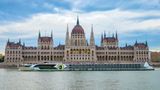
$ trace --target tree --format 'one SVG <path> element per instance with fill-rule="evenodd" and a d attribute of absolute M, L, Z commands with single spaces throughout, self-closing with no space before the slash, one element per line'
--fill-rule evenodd
<path fill-rule="evenodd" d="M 151 54 L 151 58 L 152 62 L 160 62 L 160 52 L 152 52 Z"/>
<path fill-rule="evenodd" d="M 1 53 L 0 56 L 0 62 L 4 62 L 4 57 Z"/>

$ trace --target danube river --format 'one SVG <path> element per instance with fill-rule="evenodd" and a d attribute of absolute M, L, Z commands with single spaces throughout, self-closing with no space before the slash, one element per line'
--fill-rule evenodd
<path fill-rule="evenodd" d="M 0 90 L 160 90 L 160 70 L 150 71 L 67 71 L 45 72 L 29 72 L 19 71 L 15 69 L 0 69 Z"/>

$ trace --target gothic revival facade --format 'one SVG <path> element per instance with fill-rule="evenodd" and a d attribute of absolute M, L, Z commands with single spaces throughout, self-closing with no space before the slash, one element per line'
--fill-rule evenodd
<path fill-rule="evenodd" d="M 77 22 L 72 31 L 70 35 L 67 24 L 67 29 L 65 41 L 65 45 L 58 44 L 60 45 L 54 47 L 53 43 L 54 43 L 52 32 L 50 37 L 45 36 L 41 36 L 41 34 L 39 31 L 38 39 L 38 43 L 37 47 L 29 47 L 24 45 L 26 44 L 21 44 L 21 40 L 20 39 L 18 43 L 8 41 L 6 45 L 5 52 L 5 64 L 10 65 L 16 65 L 28 63 L 38 63 L 53 62 L 74 63 L 139 63 L 150 62 L 149 48 L 147 42 L 143 43 L 139 43 L 136 41 L 134 45 L 127 45 L 127 43 L 125 47 L 119 47 L 118 44 L 119 42 L 117 33 L 111 37 L 107 37 L 105 33 L 101 35 L 101 45 L 99 46 L 95 45 L 93 26 L 91 28 L 90 39 L 89 44 L 86 39 L 84 30 L 80 24 L 78 19 L 77 17 Z"/>

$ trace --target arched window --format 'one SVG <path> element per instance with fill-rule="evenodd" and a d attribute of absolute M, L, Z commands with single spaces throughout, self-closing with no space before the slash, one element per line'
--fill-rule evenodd
<path fill-rule="evenodd" d="M 75 46 L 77 46 L 77 40 L 75 40 Z"/>

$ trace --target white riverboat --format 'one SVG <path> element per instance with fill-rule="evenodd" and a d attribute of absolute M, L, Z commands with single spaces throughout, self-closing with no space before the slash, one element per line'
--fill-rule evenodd
<path fill-rule="evenodd" d="M 115 64 L 111 64 L 105 63 L 107 64 L 99 63 L 81 63 L 71 64 L 55 63 L 49 63 L 39 64 L 25 65 L 19 68 L 19 70 L 26 71 L 30 70 L 31 71 L 141 71 L 154 70 L 154 68 L 150 66 L 146 61 L 144 64 L 140 63 L 130 64 L 126 63 L 128 64 L 122 63 Z"/>

